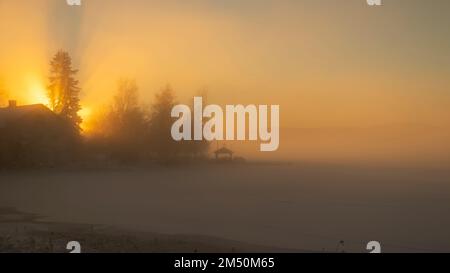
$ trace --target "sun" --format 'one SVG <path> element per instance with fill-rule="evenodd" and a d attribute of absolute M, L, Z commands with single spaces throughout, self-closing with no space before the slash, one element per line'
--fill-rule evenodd
<path fill-rule="evenodd" d="M 92 111 L 90 107 L 84 106 L 83 106 L 81 110 L 78 113 L 80 117 L 84 120 L 88 119 L 91 115 Z"/>
<path fill-rule="evenodd" d="M 33 81 L 29 83 L 29 88 L 27 97 L 27 101 L 28 101 L 33 104 L 42 104 L 48 107 L 49 107 L 49 100 L 47 96 L 47 92 L 45 86 L 41 83 L 38 81 Z"/>
<path fill-rule="evenodd" d="M 81 110 L 78 113 L 78 115 L 82 118 L 82 122 L 80 125 L 81 129 L 86 133 L 89 132 L 91 126 L 90 125 L 90 119 L 92 115 L 92 110 L 90 107 L 84 106 L 83 106 Z"/>
<path fill-rule="evenodd" d="M 47 95 L 47 91 L 45 85 L 35 77 L 30 77 L 28 81 L 28 86 L 26 94 L 23 100 L 28 104 L 42 104 L 50 108 L 50 101 Z M 83 120 L 80 126 L 85 133 L 90 131 L 91 127 L 92 109 L 93 108 L 83 105 L 81 110 L 77 113 Z"/>

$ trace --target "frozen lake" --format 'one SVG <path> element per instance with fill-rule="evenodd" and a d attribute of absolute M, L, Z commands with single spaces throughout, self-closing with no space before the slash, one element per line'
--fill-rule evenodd
<path fill-rule="evenodd" d="M 297 163 L 288 165 L 208 165 L 189 167 L 154 167 L 147 169 L 100 170 L 94 171 L 42 171 L 7 173 L 0 174 L 0 207 L 13 207 L 22 211 L 36 213 L 46 216 L 45 220 L 73 223 L 101 224 L 134 230 L 171 234 L 189 234 L 210 236 L 269 246 L 317 251 L 336 251 L 339 241 L 345 241 L 345 251 L 365 252 L 366 243 L 373 240 L 380 241 L 384 251 L 406 251 L 411 252 L 450 251 L 450 171 L 437 170 L 398 169 L 339 166 Z"/>

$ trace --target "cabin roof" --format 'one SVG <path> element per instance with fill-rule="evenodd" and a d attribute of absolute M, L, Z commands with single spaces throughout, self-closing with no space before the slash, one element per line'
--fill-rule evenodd
<path fill-rule="evenodd" d="M 8 123 L 17 121 L 17 120 L 28 117 L 28 116 L 38 114 L 38 113 L 50 115 L 54 115 L 54 113 L 48 108 L 42 104 L 34 104 L 28 105 L 19 106 L 0 108 L 0 127 L 5 127 Z"/>

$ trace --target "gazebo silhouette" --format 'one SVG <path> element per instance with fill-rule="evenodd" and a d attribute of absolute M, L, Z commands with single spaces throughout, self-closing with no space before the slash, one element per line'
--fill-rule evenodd
<path fill-rule="evenodd" d="M 222 147 L 214 152 L 216 160 L 229 160 L 229 161 L 233 160 L 233 156 L 234 152 L 229 149 L 225 147 Z"/>

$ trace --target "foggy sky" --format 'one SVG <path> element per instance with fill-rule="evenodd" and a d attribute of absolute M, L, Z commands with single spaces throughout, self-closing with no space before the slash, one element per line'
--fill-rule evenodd
<path fill-rule="evenodd" d="M 281 128 L 356 127 L 382 126 L 394 124 L 422 124 L 427 126 L 448 127 L 450 119 L 450 16 L 450 2 L 446 0 L 384 0 L 383 7 L 368 7 L 364 0 L 306 0 L 278 1 L 258 0 L 158 1 L 136 0 L 83 0 L 83 7 L 68 7 L 63 0 L 0 0 L 0 79 L 12 97 L 23 103 L 43 102 L 49 59 L 59 48 L 69 51 L 79 72 L 83 106 L 92 109 L 109 102 L 119 78 L 127 77 L 136 78 L 143 103 L 149 103 L 156 92 L 170 82 L 181 102 L 187 102 L 202 90 L 207 88 L 209 102 L 219 104 L 281 104 Z"/>

